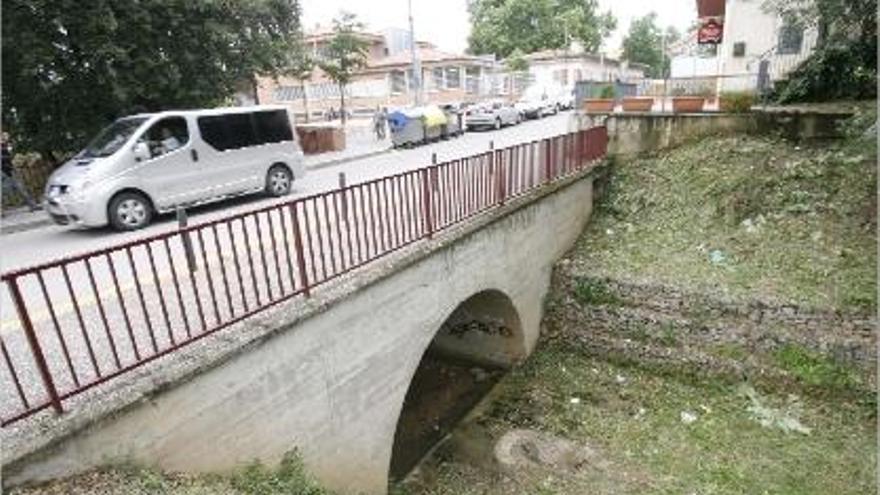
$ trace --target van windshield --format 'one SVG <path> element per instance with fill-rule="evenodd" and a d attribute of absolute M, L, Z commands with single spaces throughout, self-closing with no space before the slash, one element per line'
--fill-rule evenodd
<path fill-rule="evenodd" d="M 89 144 L 82 152 L 81 157 L 87 158 L 102 157 L 110 156 L 121 148 L 122 146 L 132 135 L 147 119 L 147 117 L 131 117 L 118 120 L 103 129 Z"/>

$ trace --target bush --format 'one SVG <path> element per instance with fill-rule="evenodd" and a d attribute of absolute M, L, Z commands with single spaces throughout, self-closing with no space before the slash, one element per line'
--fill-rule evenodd
<path fill-rule="evenodd" d="M 735 113 L 745 113 L 750 111 L 756 100 L 754 92 L 744 91 L 731 91 L 729 92 L 722 92 L 719 98 L 720 109 L 724 112 Z"/>
<path fill-rule="evenodd" d="M 819 48 L 794 70 L 787 79 L 776 84 L 772 96 L 779 103 L 829 101 L 847 99 L 871 99 L 877 96 L 876 40 L 872 44 L 851 40 Z"/>
<path fill-rule="evenodd" d="M 614 99 L 615 97 L 615 91 L 613 86 L 604 86 L 600 92 L 599 97 L 605 99 Z"/>

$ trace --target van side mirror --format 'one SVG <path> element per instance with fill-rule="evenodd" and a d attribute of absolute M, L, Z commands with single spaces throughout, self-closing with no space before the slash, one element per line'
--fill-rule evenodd
<path fill-rule="evenodd" d="M 150 152 L 148 147 L 146 143 L 142 141 L 135 144 L 132 150 L 135 160 L 139 162 L 150 158 Z"/>

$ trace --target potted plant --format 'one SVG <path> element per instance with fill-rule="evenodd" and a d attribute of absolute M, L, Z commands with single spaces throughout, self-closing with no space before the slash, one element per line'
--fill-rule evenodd
<path fill-rule="evenodd" d="M 608 86 L 602 87 L 599 98 L 588 98 L 584 99 L 584 110 L 588 113 L 612 113 L 614 110 L 615 102 L 614 98 L 615 96 L 613 86 Z"/>
<path fill-rule="evenodd" d="M 672 105 L 674 113 L 695 113 L 702 112 L 707 96 L 707 91 L 701 90 L 690 92 L 685 88 L 676 88 L 673 91 Z"/>
<path fill-rule="evenodd" d="M 624 97 L 622 100 L 622 108 L 624 112 L 651 112 L 654 102 L 654 97 Z"/>

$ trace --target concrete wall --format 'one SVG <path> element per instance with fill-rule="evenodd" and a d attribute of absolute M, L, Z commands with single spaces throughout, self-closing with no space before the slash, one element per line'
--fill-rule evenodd
<path fill-rule="evenodd" d="M 609 138 L 608 149 L 609 154 L 624 156 L 669 148 L 699 137 L 716 134 L 723 134 L 753 131 L 756 127 L 755 117 L 750 114 L 723 114 L 717 113 L 681 114 L 623 113 L 606 116 L 585 114 L 581 116 L 586 125 L 603 123 L 607 126 Z"/>
<path fill-rule="evenodd" d="M 527 356 L 538 339 L 544 299 L 554 261 L 570 248 L 590 217 L 594 177 L 588 175 L 511 202 L 497 217 L 488 217 L 398 254 L 359 277 L 372 277 L 370 283 L 350 290 L 344 280 L 339 298 L 295 325 L 298 300 L 282 305 L 257 324 L 276 328 L 270 334 L 186 381 L 168 385 L 119 412 L 104 417 L 40 450 L 3 466 L 6 486 L 71 475 L 108 462 L 132 461 L 172 471 L 224 472 L 256 459 L 271 464 L 295 446 L 301 452 L 308 467 L 326 486 L 344 493 L 385 493 L 395 429 L 407 389 L 423 354 L 438 330 L 461 303 L 476 294 L 490 295 L 482 313 L 480 300 L 463 305 L 518 329 L 503 339 L 509 349 L 492 354 L 492 339 L 480 341 L 488 358 Z M 508 307 L 497 306 L 507 297 Z M 249 330 L 233 328 L 226 332 Z"/>

